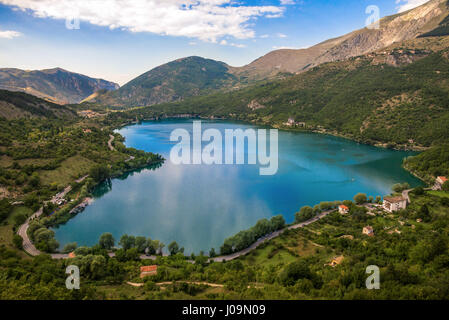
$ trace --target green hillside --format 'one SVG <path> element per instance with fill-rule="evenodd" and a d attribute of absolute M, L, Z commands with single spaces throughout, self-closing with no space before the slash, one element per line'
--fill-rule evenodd
<path fill-rule="evenodd" d="M 191 98 L 184 101 L 134 110 L 128 113 L 111 115 L 109 119 L 128 117 L 134 120 L 136 116 L 147 118 L 154 116 L 189 113 L 208 117 L 215 116 L 242 120 L 279 127 L 285 127 L 284 123 L 291 117 L 297 122 L 305 123 L 304 129 L 343 135 L 368 144 L 381 144 L 391 147 L 426 147 L 446 141 L 449 137 L 449 62 L 447 49 L 435 53 L 425 50 L 401 48 L 384 53 L 376 53 L 344 61 L 324 64 L 305 73 L 283 80 L 266 83 L 236 91 L 215 93 L 210 95 Z"/>
<path fill-rule="evenodd" d="M 9 120 L 21 118 L 72 118 L 76 117 L 76 113 L 73 111 L 63 106 L 48 102 L 36 97 L 25 93 L 0 90 L 0 118 L 5 118 Z"/>
<path fill-rule="evenodd" d="M 208 93 L 212 90 L 216 90 L 226 86 L 232 85 L 236 80 L 234 76 L 228 72 L 228 66 L 224 63 L 198 57 L 186 57 L 188 58 L 179 59 L 163 65 L 149 71 L 136 78 L 119 89 L 96 98 L 94 102 L 116 106 L 146 106 L 166 102 L 182 100 L 187 97 Z"/>

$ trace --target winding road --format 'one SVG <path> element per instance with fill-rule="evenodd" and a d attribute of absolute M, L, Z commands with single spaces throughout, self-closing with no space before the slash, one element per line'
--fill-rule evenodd
<path fill-rule="evenodd" d="M 335 211 L 335 209 L 331 210 L 325 211 L 310 219 L 304 222 L 287 227 L 283 229 L 276 231 L 261 238 L 254 243 L 249 247 L 238 252 L 229 255 L 216 257 L 209 260 L 211 261 L 220 262 L 233 260 L 241 256 L 245 255 L 254 250 L 263 243 L 279 236 L 286 231 L 289 230 L 301 228 L 317 221 L 323 218 L 331 213 Z"/>
<path fill-rule="evenodd" d="M 23 250 L 32 256 L 36 256 L 42 254 L 34 245 L 29 238 L 27 233 L 29 226 L 30 222 L 38 218 L 42 215 L 43 211 L 43 207 L 42 207 L 28 218 L 25 223 L 20 226 L 17 232 L 18 235 L 22 237 L 23 241 L 22 246 L 23 246 Z M 51 203 L 56 204 L 59 200 L 64 198 L 72 189 L 72 186 L 67 186 L 64 190 L 56 194 L 50 201 Z M 86 175 L 76 180 L 77 184 L 81 182 L 89 176 Z M 55 254 L 55 256 L 59 256 L 59 254 Z"/>
<path fill-rule="evenodd" d="M 115 151 L 115 149 L 112 145 L 112 141 L 113 142 L 115 138 L 114 136 L 110 134 L 109 136 L 110 138 L 108 141 L 108 146 L 111 151 Z"/>

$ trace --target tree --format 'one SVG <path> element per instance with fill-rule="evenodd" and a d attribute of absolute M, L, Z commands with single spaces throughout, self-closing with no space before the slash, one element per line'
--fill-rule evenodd
<path fill-rule="evenodd" d="M 137 236 L 135 239 L 135 246 L 137 249 L 139 253 L 144 253 L 147 246 L 147 239 L 145 237 L 141 236 Z"/>
<path fill-rule="evenodd" d="M 96 182 L 100 182 L 107 179 L 110 175 L 110 171 L 108 167 L 104 165 L 99 165 L 90 169 L 89 174 L 90 177 Z"/>
<path fill-rule="evenodd" d="M 124 234 L 120 239 L 119 244 L 125 251 L 134 247 L 135 245 L 135 237 L 133 236 L 129 236 L 126 234 Z"/>
<path fill-rule="evenodd" d="M 16 227 L 21 225 L 26 222 L 27 216 L 25 213 L 21 212 L 14 215 L 13 216 L 14 224 Z"/>
<path fill-rule="evenodd" d="M 109 250 L 113 248 L 115 244 L 115 240 L 112 234 L 110 233 L 103 233 L 100 237 L 99 242 L 99 246 L 104 249 Z"/>
<path fill-rule="evenodd" d="M 22 237 L 16 234 L 14 234 L 13 239 L 13 243 L 16 248 L 21 249 L 23 248 L 23 241 Z"/>
<path fill-rule="evenodd" d="M 179 246 L 175 240 L 168 245 L 168 249 L 170 253 L 170 255 L 176 255 L 178 253 L 182 253 L 184 250 L 184 248 L 179 248 Z"/>
<path fill-rule="evenodd" d="M 362 193 L 359 193 L 354 196 L 354 201 L 355 203 L 361 205 L 359 204 L 363 204 L 367 202 L 367 198 L 366 194 Z"/>
<path fill-rule="evenodd" d="M 314 209 L 313 209 L 309 206 L 305 206 L 301 208 L 300 211 L 295 214 L 295 221 L 298 223 L 306 221 L 310 219 L 314 216 Z"/>
<path fill-rule="evenodd" d="M 12 210 L 12 206 L 6 198 L 0 200 L 0 222 L 7 218 Z"/>
<path fill-rule="evenodd" d="M 271 232 L 271 223 L 266 219 L 260 219 L 253 228 L 254 233 L 256 238 L 259 238 Z"/>
<path fill-rule="evenodd" d="M 277 216 L 273 216 L 270 220 L 271 226 L 271 231 L 276 231 L 281 229 L 285 227 L 285 220 L 283 216 L 281 215 L 275 215 Z"/>
<path fill-rule="evenodd" d="M 160 254 L 161 254 L 161 256 L 163 251 L 162 251 L 165 246 L 165 244 L 158 240 L 153 240 L 152 243 L 153 248 L 154 246 L 155 252 L 156 254 Z"/>
<path fill-rule="evenodd" d="M 382 197 L 380 196 L 376 196 L 375 201 L 376 203 L 380 204 L 382 201 Z"/>
<path fill-rule="evenodd" d="M 289 264 L 283 271 L 280 275 L 280 280 L 283 285 L 288 286 L 294 285 L 297 280 L 302 279 L 311 279 L 311 273 L 309 267 L 305 261 L 303 260 L 299 260 Z"/>
<path fill-rule="evenodd" d="M 429 222 L 431 219 L 431 215 L 427 205 L 423 205 L 420 209 L 417 216 L 420 218 L 425 222 Z"/>
<path fill-rule="evenodd" d="M 65 253 L 69 253 L 75 251 L 77 247 L 77 243 L 75 242 L 71 242 L 73 243 L 69 243 L 64 246 L 63 251 Z"/>
<path fill-rule="evenodd" d="M 397 193 L 398 193 L 410 188 L 410 185 L 407 183 L 397 183 L 392 186 L 392 190 Z"/>
<path fill-rule="evenodd" d="M 442 190 L 448 192 L 449 192 L 449 181 L 446 181 L 442 186 Z"/>
<path fill-rule="evenodd" d="M 373 203 L 374 199 L 374 197 L 373 196 L 369 196 L 368 198 L 368 202 L 371 203 Z"/>
<path fill-rule="evenodd" d="M 209 257 L 213 258 L 214 257 L 216 256 L 216 253 L 214 248 L 211 248 L 210 252 L 209 250 Z"/>

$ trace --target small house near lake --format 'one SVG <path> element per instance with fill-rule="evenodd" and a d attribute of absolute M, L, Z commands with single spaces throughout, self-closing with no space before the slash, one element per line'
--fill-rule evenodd
<path fill-rule="evenodd" d="M 405 199 L 401 196 L 396 196 L 398 197 L 384 197 L 383 204 L 383 208 L 390 213 L 396 211 L 403 209 L 406 209 L 407 205 L 407 200 Z"/>
<path fill-rule="evenodd" d="M 435 181 L 435 189 L 440 190 L 441 190 L 443 185 L 447 180 L 448 179 L 444 176 L 438 176 Z"/>
<path fill-rule="evenodd" d="M 338 209 L 340 214 L 345 214 L 349 213 L 349 208 L 347 206 L 343 205 L 339 205 Z"/>
<path fill-rule="evenodd" d="M 374 236 L 374 231 L 372 227 L 370 226 L 366 226 L 362 229 L 362 233 L 371 237 Z"/>

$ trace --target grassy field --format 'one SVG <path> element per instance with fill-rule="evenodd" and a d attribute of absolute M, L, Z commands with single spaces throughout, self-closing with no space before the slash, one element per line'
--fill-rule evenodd
<path fill-rule="evenodd" d="M 27 255 L 24 251 L 20 250 L 19 250 L 13 245 L 12 241 L 14 233 L 13 234 L 12 226 L 10 225 L 1 225 L 0 228 L 0 245 L 4 245 L 9 249 L 16 251 L 18 255 L 22 258 L 31 259 L 31 257 Z"/>
<path fill-rule="evenodd" d="M 7 220 L 7 221 L 9 225 L 13 225 L 15 216 L 16 216 L 23 213 L 24 214 L 28 217 L 34 212 L 29 208 L 24 206 L 16 206 L 18 207 L 14 207 L 13 211 L 12 211 Z"/>
<path fill-rule="evenodd" d="M 41 170 L 39 173 L 42 183 L 46 185 L 50 184 L 55 183 L 59 186 L 65 186 L 72 182 L 77 178 L 88 173 L 89 169 L 94 165 L 94 162 L 79 155 L 76 156 L 69 158 L 61 163 L 61 166 L 54 170 L 46 171 L 48 170 Z"/>
<path fill-rule="evenodd" d="M 449 194 L 448 192 L 440 191 L 436 191 L 432 190 L 427 192 L 428 194 L 440 197 L 444 197 L 449 198 Z"/>

